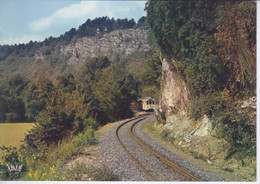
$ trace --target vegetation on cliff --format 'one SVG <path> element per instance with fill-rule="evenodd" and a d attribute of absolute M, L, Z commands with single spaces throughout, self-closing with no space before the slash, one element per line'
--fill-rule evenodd
<path fill-rule="evenodd" d="M 256 95 L 256 3 L 252 2 L 238 1 L 211 1 L 203 0 L 195 1 L 189 0 L 165 1 L 149 0 L 146 5 L 147 17 L 147 21 L 163 57 L 177 61 L 174 63 L 189 89 L 191 103 L 190 112 L 190 116 L 196 120 L 200 118 L 205 114 L 212 119 L 218 130 L 219 136 L 224 138 L 230 145 L 226 159 L 230 158 L 233 154 L 238 159 L 248 156 L 255 156 L 256 152 L 256 119 L 246 112 L 242 111 L 239 108 L 243 100 Z"/>

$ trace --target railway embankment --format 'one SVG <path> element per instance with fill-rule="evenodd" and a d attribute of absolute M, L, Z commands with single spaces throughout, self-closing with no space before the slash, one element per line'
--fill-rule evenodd
<path fill-rule="evenodd" d="M 118 122 L 114 124 L 105 130 L 99 140 L 99 147 L 104 163 L 102 164 L 115 174 L 119 176 L 120 180 L 125 181 L 148 181 L 152 180 L 159 181 L 189 181 L 192 179 L 187 177 L 175 170 L 164 164 L 158 156 L 154 156 L 142 147 L 132 138 L 131 131 L 131 127 L 137 122 L 133 132 L 134 135 L 148 146 L 157 152 L 162 157 L 172 162 L 182 169 L 193 175 L 202 181 L 221 181 L 222 179 L 185 160 L 177 156 L 171 151 L 168 148 L 157 143 L 147 135 L 142 132 L 142 125 L 152 120 L 155 116 L 151 115 L 149 117 L 141 121 L 135 118 Z"/>

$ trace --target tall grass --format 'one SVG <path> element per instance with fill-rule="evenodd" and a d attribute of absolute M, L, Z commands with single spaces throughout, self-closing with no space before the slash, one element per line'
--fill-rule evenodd
<path fill-rule="evenodd" d="M 97 143 L 97 141 L 95 137 L 95 133 L 93 129 L 90 128 L 85 131 L 86 132 L 80 133 L 72 138 L 62 142 L 57 146 L 53 145 L 50 152 L 48 154 L 47 161 L 48 163 L 52 163 L 56 161 L 57 160 L 67 161 L 68 160 L 76 153 L 77 149 L 78 148 L 82 146 L 93 145 Z"/>
<path fill-rule="evenodd" d="M 56 180 L 67 180 L 65 172 L 63 167 L 65 163 L 73 157 L 77 151 L 79 147 L 83 146 L 92 145 L 97 143 L 95 135 L 94 129 L 91 128 L 86 130 L 86 131 L 68 139 L 62 142 L 57 145 L 52 145 L 47 149 L 43 151 L 43 156 L 39 159 L 37 153 L 27 152 L 18 153 L 24 161 L 24 166 L 26 167 L 26 171 L 20 175 L 23 177 L 16 179 L 32 181 L 37 180 L 45 181 Z M 0 169 L 0 180 L 8 180 L 9 173 L 6 173 L 6 175 L 1 176 L 1 167 Z M 6 153 L 6 158 L 12 157 L 12 152 Z M 7 165 L 6 159 L 2 164 L 1 162 L 0 165 L 4 166 Z M 7 164 L 12 164 L 11 162 Z"/>

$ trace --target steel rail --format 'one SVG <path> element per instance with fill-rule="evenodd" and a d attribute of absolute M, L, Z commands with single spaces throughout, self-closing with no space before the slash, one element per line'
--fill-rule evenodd
<path fill-rule="evenodd" d="M 136 118 L 131 119 L 123 123 L 117 127 L 116 131 L 116 135 L 119 142 L 125 151 L 130 157 L 143 171 L 152 181 L 158 181 L 155 176 L 150 173 L 149 172 L 134 156 L 134 155 L 129 152 L 119 137 L 119 133 L 118 133 L 120 128 L 126 124 L 132 121 L 137 120 L 138 120 L 137 122 L 141 121 L 145 119 L 147 115 L 143 115 L 145 116 L 140 116 Z"/>
<path fill-rule="evenodd" d="M 148 146 L 135 135 L 134 130 L 136 126 L 136 124 L 146 118 L 144 118 L 139 121 L 136 122 L 131 126 L 130 133 L 134 140 L 143 148 L 159 159 L 164 163 L 176 171 L 180 173 L 186 177 L 193 181 L 201 181 L 200 179 L 188 172 L 178 166 L 170 161 L 166 158 L 163 156 L 159 154 Z"/>

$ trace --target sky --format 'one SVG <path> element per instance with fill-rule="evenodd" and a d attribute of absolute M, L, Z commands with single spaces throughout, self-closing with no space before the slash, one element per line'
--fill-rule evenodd
<path fill-rule="evenodd" d="M 111 18 L 134 18 L 136 22 L 138 19 L 146 14 L 144 10 L 145 4 L 146 1 L 136 1 L 102 0 L 104 1 L 98 0 L 94 1 L 86 0 L 82 1 L 78 0 L 0 0 L 0 45 L 11 44 L 27 43 L 31 41 L 42 41 L 46 38 L 51 36 L 56 37 L 68 31 L 72 28 L 77 28 L 88 19 L 93 19 L 97 17 L 107 16 Z"/>

